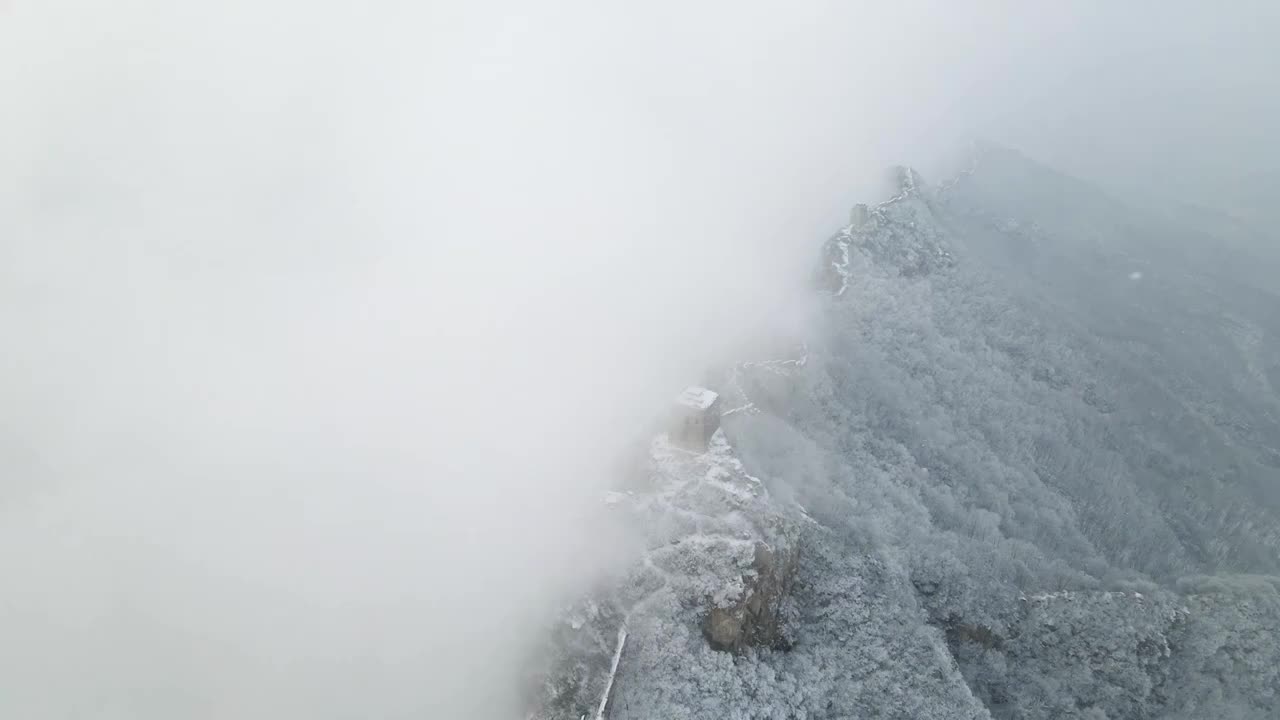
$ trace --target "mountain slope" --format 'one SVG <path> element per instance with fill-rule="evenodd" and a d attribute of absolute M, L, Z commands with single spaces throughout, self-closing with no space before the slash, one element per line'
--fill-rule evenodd
<path fill-rule="evenodd" d="M 827 304 L 804 358 L 781 371 L 767 363 L 741 363 L 717 387 L 743 412 L 726 413 L 715 448 L 762 482 L 762 505 L 747 515 L 776 514 L 794 529 L 796 560 L 788 569 L 781 632 L 787 642 L 715 650 L 702 631 L 716 592 L 685 582 L 661 609 L 614 597 L 613 614 L 636 628 L 619 669 L 610 718 L 1012 718 L 1275 717 L 1280 714 L 1280 412 L 1276 368 L 1280 367 L 1280 297 L 1257 285 L 1225 283 L 1224 264 L 1204 260 L 1213 235 L 1134 208 L 1002 148 L 983 147 L 963 174 L 934 188 L 909 169 L 898 169 L 899 192 L 827 242 L 821 279 Z M 582 672 L 597 679 L 605 670 L 599 659 Z"/>

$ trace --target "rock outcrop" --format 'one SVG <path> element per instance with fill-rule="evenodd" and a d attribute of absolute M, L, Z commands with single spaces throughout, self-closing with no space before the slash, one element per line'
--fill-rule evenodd
<path fill-rule="evenodd" d="M 654 616 L 683 623 L 686 628 L 702 635 L 711 649 L 740 654 L 753 648 L 781 649 L 787 647 L 788 594 L 793 582 L 800 545 L 800 517 L 772 502 L 761 481 L 746 472 L 721 431 L 713 433 L 705 453 L 691 452 L 662 435 L 652 441 L 645 486 L 625 492 L 611 492 L 606 498 L 606 510 L 643 540 L 629 567 L 568 607 L 549 632 L 551 639 L 531 682 L 533 718 L 573 718 L 592 713 L 604 690 L 619 628 L 629 628 L 628 646 L 654 642 Z M 625 656 L 615 682 L 621 687 L 628 682 Z"/>
<path fill-rule="evenodd" d="M 799 549 L 793 541 L 789 546 L 778 551 L 762 543 L 756 544 L 754 561 L 748 575 L 743 578 L 744 590 L 740 599 L 724 607 L 712 607 L 704 624 L 704 633 L 713 648 L 734 652 L 741 652 L 750 647 L 766 647 L 785 650 L 789 645 L 784 629 L 783 607 L 788 598 L 790 587 L 794 579 Z"/>

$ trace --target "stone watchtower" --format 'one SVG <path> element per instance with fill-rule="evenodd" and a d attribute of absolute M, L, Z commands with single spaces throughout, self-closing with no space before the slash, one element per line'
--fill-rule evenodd
<path fill-rule="evenodd" d="M 855 204 L 850 213 L 850 222 L 853 228 L 859 228 L 867 222 L 869 214 L 867 204 Z"/>
<path fill-rule="evenodd" d="M 692 386 L 687 388 L 677 397 L 670 422 L 669 436 L 672 444 L 694 452 L 706 452 L 710 438 L 719 427 L 721 406 L 718 394 L 706 388 Z"/>

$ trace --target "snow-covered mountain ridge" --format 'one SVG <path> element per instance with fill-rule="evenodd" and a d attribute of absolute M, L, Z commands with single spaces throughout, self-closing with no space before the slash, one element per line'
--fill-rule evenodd
<path fill-rule="evenodd" d="M 734 365 L 717 388 L 728 401 L 707 453 L 691 453 L 654 439 L 643 486 L 618 490 L 609 506 L 645 540 L 633 566 L 604 584 L 563 621 L 535 683 L 535 717 L 595 715 L 612 670 L 620 626 L 629 630 L 604 714 L 611 718 L 1121 718 L 1280 717 L 1280 454 L 1280 403 L 1273 392 L 1280 374 L 1280 295 L 1224 285 L 1194 253 L 1218 228 L 1173 227 L 1002 148 L 982 147 L 957 177 L 932 187 L 910 169 L 897 170 L 899 192 L 862 212 L 825 244 L 818 278 L 826 309 L 799 358 Z M 737 633 L 716 637 L 713 628 L 728 612 Z M 754 601 L 769 610 L 748 620 L 747 605 Z"/>

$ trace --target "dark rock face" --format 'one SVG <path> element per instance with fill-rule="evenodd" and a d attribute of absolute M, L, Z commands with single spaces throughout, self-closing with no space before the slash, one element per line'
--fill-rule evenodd
<path fill-rule="evenodd" d="M 789 647 L 783 628 L 783 607 L 795 576 L 799 547 L 794 544 L 777 551 L 762 543 L 757 543 L 749 577 L 744 578 L 745 590 L 741 599 L 725 607 L 713 607 L 708 613 L 703 632 L 714 649 L 740 653 L 749 648 L 785 649 Z"/>

